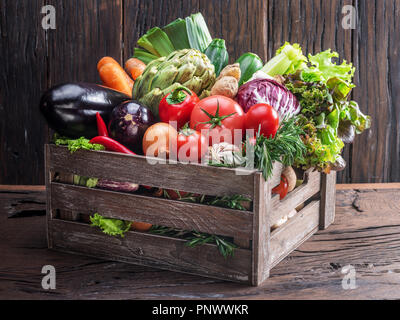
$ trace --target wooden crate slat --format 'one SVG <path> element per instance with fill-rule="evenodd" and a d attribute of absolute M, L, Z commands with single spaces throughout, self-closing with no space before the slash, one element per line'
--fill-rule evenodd
<path fill-rule="evenodd" d="M 50 153 L 50 169 L 59 172 L 73 173 L 78 175 L 106 179 L 123 182 L 134 182 L 139 184 L 190 192 L 215 196 L 242 195 L 252 198 L 254 189 L 254 171 L 248 171 L 249 175 L 237 174 L 236 169 L 223 168 L 208 166 L 198 164 L 184 164 L 180 163 L 172 164 L 161 164 L 153 165 L 149 163 L 145 157 L 139 156 L 133 156 L 117 153 L 80 150 L 71 154 L 66 147 L 62 147 L 49 144 L 48 149 Z"/>
<path fill-rule="evenodd" d="M 253 245 L 253 269 L 252 284 L 257 286 L 264 282 L 269 276 L 270 269 L 269 262 L 270 231 L 269 216 L 271 208 L 271 187 L 269 183 L 265 181 L 261 173 L 257 173 L 254 180 L 255 188 L 258 192 L 255 196 L 253 206 L 254 216 Z"/>
<path fill-rule="evenodd" d="M 311 235 L 317 231 L 319 226 L 320 206 L 320 201 L 313 201 L 296 215 L 295 217 L 291 219 L 284 225 L 271 234 L 270 249 L 270 262 L 271 268 L 277 264 L 302 243 L 308 239 Z"/>
<path fill-rule="evenodd" d="M 205 245 L 193 248 L 187 247 L 184 240 L 163 237 L 144 233 L 128 232 L 124 238 L 107 236 L 98 230 L 88 225 L 55 219 L 50 221 L 53 234 L 53 248 L 64 252 L 77 253 L 96 257 L 169 270 L 206 276 L 213 278 L 242 282 L 249 282 L 251 266 L 251 250 L 236 249 L 234 257 L 226 259 L 219 253 L 215 245 Z"/>
<path fill-rule="evenodd" d="M 51 193 L 59 196 L 52 198 L 52 208 L 88 214 L 98 213 L 107 217 L 131 221 L 138 221 L 185 230 L 194 230 L 207 233 L 248 239 L 252 239 L 253 221 L 253 212 L 235 210 L 199 204 L 138 195 L 97 189 L 93 189 L 77 186 L 52 182 L 51 185 Z"/>
<path fill-rule="evenodd" d="M 325 174 L 322 174 L 321 193 L 321 210 L 320 225 L 320 229 L 323 230 L 327 229 L 333 222 L 335 218 L 335 209 L 336 189 L 336 185 L 337 173 L 332 171 L 329 175 Z"/>
<path fill-rule="evenodd" d="M 281 218 L 288 214 L 294 209 L 309 199 L 314 195 L 320 191 L 321 187 L 321 173 L 309 171 L 305 173 L 305 179 L 304 184 L 300 186 L 288 194 L 286 198 L 281 201 L 275 197 L 273 199 L 273 207 L 271 211 L 270 220 L 271 225 L 275 225 Z"/>

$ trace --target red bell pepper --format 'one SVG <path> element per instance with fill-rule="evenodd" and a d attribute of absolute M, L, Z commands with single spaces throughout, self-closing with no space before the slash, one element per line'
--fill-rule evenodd
<path fill-rule="evenodd" d="M 165 96 L 161 101 L 159 107 L 159 115 L 162 122 L 168 123 L 172 121 L 176 121 L 178 130 L 183 127 L 186 123 L 190 121 L 191 113 L 194 107 L 200 100 L 194 92 L 183 86 L 180 86 L 173 91 Z"/>

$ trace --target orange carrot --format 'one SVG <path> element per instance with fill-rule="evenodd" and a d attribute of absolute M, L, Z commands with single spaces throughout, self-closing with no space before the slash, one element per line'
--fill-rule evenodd
<path fill-rule="evenodd" d="M 130 59 L 126 61 L 125 65 L 125 69 L 130 76 L 135 80 L 143 73 L 147 65 L 138 59 L 134 58 L 130 58 Z"/>
<path fill-rule="evenodd" d="M 104 65 L 108 63 L 113 63 L 118 64 L 118 62 L 114 59 L 112 57 L 106 56 L 99 60 L 98 64 L 97 65 L 97 70 L 100 71 L 100 68 Z"/>
<path fill-rule="evenodd" d="M 132 90 L 134 82 L 128 75 L 120 65 L 117 61 L 110 57 L 103 57 L 99 62 L 97 66 L 101 79 L 104 85 L 111 88 L 122 92 L 126 94 L 131 97 L 132 95 Z"/>

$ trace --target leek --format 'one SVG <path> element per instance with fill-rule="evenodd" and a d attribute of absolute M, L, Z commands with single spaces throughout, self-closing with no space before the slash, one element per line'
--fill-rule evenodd
<path fill-rule="evenodd" d="M 143 49 L 137 48 L 135 48 L 133 57 L 138 59 L 140 60 L 147 65 L 150 62 L 159 58 L 158 56 L 154 55 L 147 51 Z"/>
<path fill-rule="evenodd" d="M 149 30 L 146 34 L 141 37 L 137 42 L 138 45 L 146 50 L 152 54 L 158 57 L 160 57 L 160 55 L 157 50 L 153 47 L 153 45 L 148 39 L 148 33 L 151 31 Z"/>
<path fill-rule="evenodd" d="M 285 45 L 278 50 L 275 57 L 270 60 L 261 70 L 262 71 L 272 77 L 278 75 L 293 74 L 298 70 L 306 67 L 307 59 L 303 54 L 300 46 L 297 44 L 292 45 L 287 42 L 286 41 Z"/>
<path fill-rule="evenodd" d="M 145 36 L 147 39 L 152 45 L 154 49 L 158 52 L 160 56 L 167 56 L 171 53 L 175 51 L 175 49 L 169 38 L 166 33 L 159 28 L 155 27 L 148 31 Z"/>
<path fill-rule="evenodd" d="M 172 22 L 163 28 L 163 31 L 167 34 L 173 45 L 176 50 L 178 50 L 190 48 L 190 45 L 187 33 L 186 21 L 180 18 L 178 18 L 178 19 Z"/>
<path fill-rule="evenodd" d="M 190 16 L 186 18 L 186 23 L 187 33 L 189 41 L 190 47 L 198 50 L 204 52 L 210 44 L 212 42 L 212 38 L 210 34 L 209 30 L 202 14 L 198 13 Z"/>

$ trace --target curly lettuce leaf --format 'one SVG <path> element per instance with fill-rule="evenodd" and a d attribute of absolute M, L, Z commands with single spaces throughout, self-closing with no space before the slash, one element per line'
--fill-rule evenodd
<path fill-rule="evenodd" d="M 275 57 L 268 61 L 266 65 L 261 69 L 261 71 L 272 77 L 279 75 L 283 75 L 295 73 L 298 70 L 302 69 L 306 67 L 307 59 L 303 54 L 301 48 L 299 44 L 291 44 L 286 42 L 281 48 L 277 50 Z"/>
<path fill-rule="evenodd" d="M 106 218 L 102 216 L 95 212 L 94 216 L 90 217 L 90 221 L 92 222 L 91 226 L 99 227 L 105 234 L 112 236 L 119 236 L 124 237 L 125 233 L 130 230 L 131 226 L 132 223 L 130 222 L 125 221 L 116 219 Z"/>
<path fill-rule="evenodd" d="M 306 68 L 302 72 L 302 79 L 306 82 L 321 82 L 327 85 L 329 89 L 333 90 L 337 100 L 340 100 L 346 98 L 355 86 L 352 82 L 354 77 L 355 69 L 352 64 L 344 60 L 342 64 L 338 64 L 333 61 L 334 58 L 339 58 L 339 54 L 330 49 L 314 55 L 309 54 L 308 59 L 311 66 Z"/>

